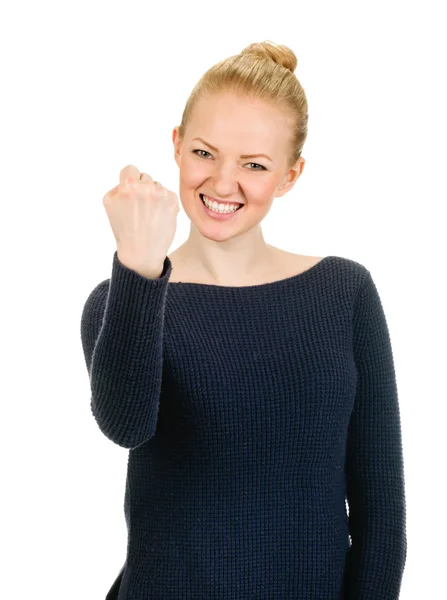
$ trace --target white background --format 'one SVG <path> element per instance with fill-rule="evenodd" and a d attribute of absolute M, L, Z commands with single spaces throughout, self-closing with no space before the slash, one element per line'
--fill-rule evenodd
<path fill-rule="evenodd" d="M 269 40 L 289 46 L 299 58 L 296 72 L 309 101 L 309 134 L 303 152 L 307 165 L 292 191 L 275 204 L 261 225 L 267 242 L 297 254 L 345 256 L 368 267 L 381 295 L 390 330 L 399 390 L 406 475 L 408 554 L 400 599 L 447 598 L 445 492 L 446 422 L 446 321 L 445 218 L 440 217 L 446 201 L 446 46 L 442 2 L 355 1 L 345 2 L 132 2 L 15 2 L 1 8 L 1 140 L 2 392 L 1 597 L 10 600 L 38 597 L 47 600 L 102 600 L 124 562 L 127 536 L 123 512 L 127 451 L 102 435 L 91 413 L 89 381 L 80 340 L 80 316 L 89 291 L 111 274 L 115 241 L 101 199 L 118 181 L 120 169 L 131 163 L 178 194 L 178 173 L 171 136 L 194 84 L 209 67 L 254 42 Z M 171 253 L 189 235 L 189 220 L 181 207 Z"/>

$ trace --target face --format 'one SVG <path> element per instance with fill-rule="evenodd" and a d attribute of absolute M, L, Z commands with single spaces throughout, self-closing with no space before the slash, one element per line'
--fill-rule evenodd
<path fill-rule="evenodd" d="M 180 197 L 185 211 L 192 222 L 204 236 L 222 240 L 247 231 L 259 225 L 270 209 L 275 197 L 281 196 L 291 189 L 302 171 L 305 161 L 301 157 L 291 170 L 287 164 L 290 147 L 289 121 L 277 108 L 260 102 L 227 93 L 202 97 L 194 109 L 184 140 L 179 140 L 177 126 L 173 132 L 175 159 L 180 169 Z M 205 209 L 200 194 L 225 202 L 242 203 L 242 207 L 228 217 L 215 219 Z M 241 155 L 254 155 L 243 159 Z"/>

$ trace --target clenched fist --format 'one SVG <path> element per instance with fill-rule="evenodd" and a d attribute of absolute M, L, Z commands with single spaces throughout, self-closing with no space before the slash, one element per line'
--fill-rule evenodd
<path fill-rule="evenodd" d="M 103 201 L 117 245 L 117 254 L 120 262 L 129 268 L 148 278 L 158 278 L 161 274 L 166 256 L 175 234 L 177 223 L 177 216 L 180 209 L 178 197 L 174 192 L 168 190 L 146 173 L 140 173 L 135 166 L 129 165 L 120 171 L 120 183 L 104 196 Z"/>

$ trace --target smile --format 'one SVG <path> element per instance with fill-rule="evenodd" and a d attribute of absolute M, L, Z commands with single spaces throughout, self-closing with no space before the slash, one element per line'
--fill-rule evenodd
<path fill-rule="evenodd" d="M 222 203 L 208 197 L 203 194 L 200 194 L 203 203 L 211 210 L 218 213 L 223 213 L 234 212 L 240 209 L 244 205 L 239 203 Z"/>

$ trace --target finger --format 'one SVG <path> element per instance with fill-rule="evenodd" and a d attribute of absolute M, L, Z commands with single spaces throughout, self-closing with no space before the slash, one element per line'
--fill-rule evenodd
<path fill-rule="evenodd" d="M 149 174 L 145 173 L 141 173 L 140 180 L 143 182 L 150 182 L 154 183 L 161 194 L 161 196 L 166 196 L 167 194 L 167 190 L 162 185 L 159 181 L 155 181 Z"/>
<path fill-rule="evenodd" d="M 110 198 L 116 196 L 120 188 L 120 184 L 118 184 L 107 192 L 104 197 L 103 200 L 106 198 Z"/>
<path fill-rule="evenodd" d="M 138 169 L 133 165 L 128 165 L 120 171 L 120 185 L 125 186 L 126 186 L 127 182 L 129 176 L 133 178 L 136 182 L 140 180 L 140 173 Z"/>
<path fill-rule="evenodd" d="M 168 191 L 160 182 L 156 181 L 155 183 L 156 183 L 158 190 L 159 196 L 161 197 L 165 197 L 168 195 Z"/>
<path fill-rule="evenodd" d="M 154 181 L 152 177 L 148 174 L 143 172 L 140 176 L 140 182 L 136 182 L 148 187 L 149 189 L 151 188 L 151 184 L 156 186 L 158 190 L 163 189 L 159 181 Z"/>
<path fill-rule="evenodd" d="M 148 174 L 143 172 L 142 174 L 141 172 L 140 179 L 142 181 L 153 181 L 152 177 Z M 155 181 L 154 183 L 156 183 Z"/>

